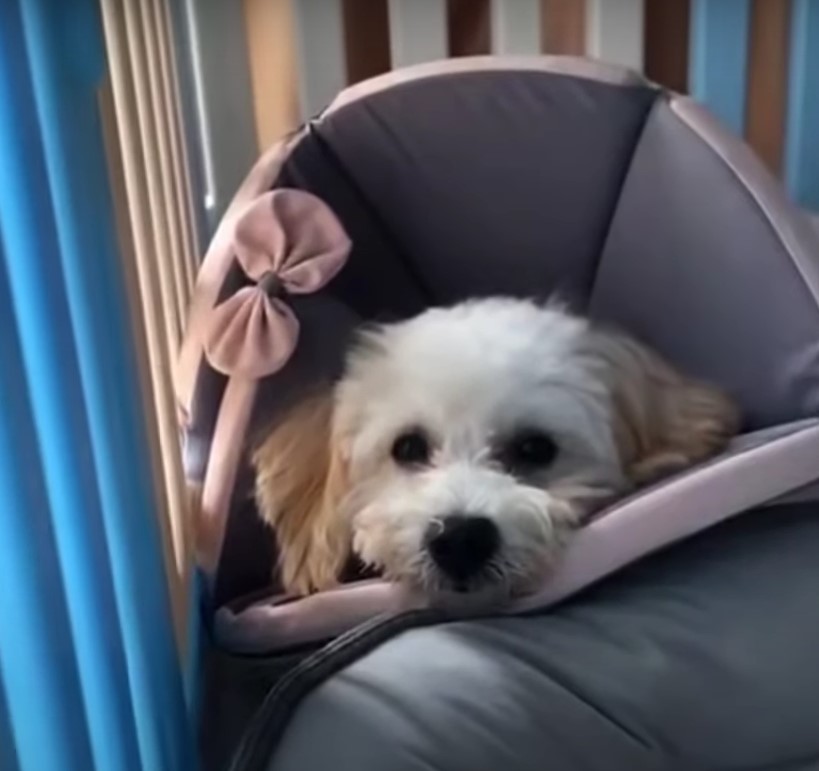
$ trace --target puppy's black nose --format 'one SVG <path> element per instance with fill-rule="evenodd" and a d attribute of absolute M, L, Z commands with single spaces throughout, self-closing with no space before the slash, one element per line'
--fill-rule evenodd
<path fill-rule="evenodd" d="M 496 525 L 486 517 L 461 514 L 453 514 L 440 521 L 432 523 L 427 530 L 425 541 L 428 552 L 440 570 L 456 582 L 466 581 L 480 571 L 496 552 L 499 546 L 500 538 Z"/>

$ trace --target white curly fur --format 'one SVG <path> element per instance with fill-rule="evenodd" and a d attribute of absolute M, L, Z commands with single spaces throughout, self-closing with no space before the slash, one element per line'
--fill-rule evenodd
<path fill-rule="evenodd" d="M 719 391 L 684 378 L 655 355 L 628 338 L 598 328 L 556 306 L 496 297 L 428 311 L 413 319 L 367 332 L 349 355 L 346 374 L 326 398 L 327 418 L 308 428 L 296 411 L 285 443 L 281 427 L 273 432 L 257 454 L 259 510 L 278 530 L 286 579 L 297 592 L 324 588 L 338 572 L 340 555 L 311 545 L 333 543 L 336 552 L 351 549 L 390 578 L 432 595 L 445 595 L 455 590 L 481 596 L 515 595 L 532 589 L 555 566 L 571 533 L 589 511 L 631 487 L 697 461 L 719 450 L 737 427 L 735 407 Z M 497 528 L 500 546 L 486 566 L 465 585 L 456 587 L 430 556 L 424 534 L 454 512 L 488 518 Z M 521 430 L 536 430 L 552 438 L 558 450 L 552 463 L 520 473 L 499 461 L 498 445 Z M 408 429 L 421 430 L 431 444 L 430 462 L 409 468 L 396 463 L 390 452 L 396 437 Z M 314 459 L 296 468 L 297 457 Z M 298 537 L 280 536 L 289 527 Z M 332 491 L 323 479 L 333 477 Z"/>

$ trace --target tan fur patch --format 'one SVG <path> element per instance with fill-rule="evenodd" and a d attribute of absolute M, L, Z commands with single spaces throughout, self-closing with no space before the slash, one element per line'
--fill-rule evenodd
<path fill-rule="evenodd" d="M 280 553 L 280 577 L 286 589 L 293 593 L 304 594 L 329 588 L 336 584 L 350 551 L 350 532 L 338 512 L 338 506 L 347 489 L 346 467 L 332 438 L 333 394 L 329 391 L 304 400 L 288 413 L 251 457 L 256 470 L 256 497 L 260 515 L 275 531 Z"/>
<path fill-rule="evenodd" d="M 716 388 L 684 377 L 660 357 L 633 340 L 615 334 L 596 332 L 596 351 L 606 365 L 613 390 L 616 426 L 615 436 L 626 472 L 635 484 L 642 485 L 697 463 L 721 451 L 739 430 L 740 418 L 738 409 L 728 396 Z"/>

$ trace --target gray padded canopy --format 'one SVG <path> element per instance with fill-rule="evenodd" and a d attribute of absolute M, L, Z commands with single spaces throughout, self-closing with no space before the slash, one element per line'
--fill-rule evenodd
<path fill-rule="evenodd" d="M 341 220 L 354 245 L 348 264 L 319 297 L 293 301 L 295 312 L 302 316 L 302 339 L 293 361 L 262 385 L 249 441 L 310 382 L 335 377 L 348 333 L 362 320 L 401 318 L 433 305 L 491 293 L 544 297 L 558 291 L 580 311 L 619 325 L 655 348 L 689 373 L 721 384 L 741 402 L 748 431 L 819 414 L 819 251 L 815 231 L 749 150 L 688 99 L 670 94 L 623 70 L 572 58 L 500 59 L 482 57 L 410 68 L 349 88 L 320 116 L 262 159 L 237 197 L 240 203 L 270 187 L 305 189 L 325 200 Z M 240 472 L 217 594 L 221 601 L 267 585 L 270 556 L 263 530 L 248 509 L 248 476 Z M 210 443 L 224 379 L 204 364 L 196 384 L 194 418 L 187 430 L 186 463 L 190 479 L 201 479 L 206 472 Z M 246 280 L 236 266 L 227 276 L 221 294 L 226 297 Z"/>
<path fill-rule="evenodd" d="M 619 323 L 693 373 L 725 385 L 741 399 L 751 428 L 819 414 L 819 269 L 807 230 L 756 158 L 692 102 L 629 80 L 591 79 L 580 64 L 575 75 L 533 68 L 483 69 L 474 66 L 453 72 L 409 78 L 391 86 L 390 75 L 359 88 L 314 122 L 285 165 L 279 183 L 308 187 L 330 202 L 351 230 L 356 248 L 351 266 L 341 280 L 352 304 L 364 313 L 401 311 L 410 300 L 443 303 L 485 294 L 545 295 L 557 290 L 595 317 Z M 360 216 L 380 239 L 356 238 Z M 384 281 L 382 263 L 390 261 L 398 284 Z"/>
<path fill-rule="evenodd" d="M 490 293 L 545 297 L 556 291 L 592 317 L 623 326 L 693 375 L 717 382 L 737 396 L 749 431 L 819 416 L 819 237 L 805 215 L 794 208 L 754 155 L 689 99 L 670 94 L 625 71 L 585 61 L 544 57 L 535 59 L 469 59 L 413 68 L 349 88 L 321 115 L 260 161 L 236 200 L 245 200 L 271 187 L 305 189 L 325 201 L 341 220 L 354 245 L 348 265 L 319 296 L 292 302 L 303 323 L 299 348 L 284 370 L 263 383 L 252 423 L 260 428 L 312 381 L 337 376 L 346 335 L 362 320 L 402 318 L 432 305 Z M 242 768 L 302 769 L 485 769 L 805 771 L 819 767 L 817 652 L 819 644 L 819 505 L 814 487 L 800 503 L 761 507 L 626 570 L 543 615 L 417 629 L 388 642 L 312 692 L 296 711 L 275 753 Z M 239 476 L 217 583 L 217 603 L 271 587 L 269 538 L 254 516 L 246 475 Z M 212 432 L 225 379 L 202 363 L 185 450 L 188 475 L 196 481 L 206 475 Z M 220 682 L 208 736 L 258 700 L 258 689 Z M 245 280 L 234 266 L 225 279 L 224 296 Z"/>

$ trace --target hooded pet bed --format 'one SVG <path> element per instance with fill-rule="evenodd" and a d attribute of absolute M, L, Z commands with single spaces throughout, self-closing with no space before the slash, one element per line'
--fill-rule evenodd
<path fill-rule="evenodd" d="M 749 768 L 819 753 L 815 732 L 806 744 L 776 743 L 770 719 L 793 736 L 792 708 L 763 716 L 738 709 L 730 737 L 711 753 L 702 734 L 690 743 L 677 731 L 682 715 L 653 714 L 656 708 L 676 704 L 672 690 L 713 674 L 718 700 L 768 699 L 763 687 L 782 677 L 819 712 L 819 687 L 809 691 L 799 667 L 816 667 L 800 644 L 765 651 L 781 663 L 775 668 L 749 642 L 747 667 L 720 662 L 717 629 L 734 597 L 739 619 L 771 614 L 770 599 L 790 583 L 792 602 L 775 623 L 793 627 L 793 637 L 819 641 L 819 603 L 807 603 L 819 571 L 819 337 L 819 237 L 805 215 L 793 207 L 751 152 L 697 105 L 618 68 L 571 58 L 480 58 L 418 66 L 348 88 L 322 114 L 267 153 L 249 174 L 219 227 L 202 265 L 176 376 L 188 479 L 200 490 L 199 543 L 216 645 L 232 653 L 287 656 L 342 636 L 289 672 L 249 728 L 234 768 L 442 768 L 444 754 L 456 768 L 542 767 L 545 750 L 554 768 L 659 768 L 677 753 L 697 760 L 679 767 Z M 398 590 L 351 567 L 342 588 L 303 599 L 277 598 L 274 537 L 255 516 L 246 451 L 289 405 L 318 382 L 337 378 L 348 337 L 361 322 L 404 318 L 428 307 L 483 295 L 545 296 L 557 292 L 590 317 L 616 324 L 658 350 L 685 372 L 720 384 L 741 403 L 745 432 L 718 458 L 620 501 L 579 532 L 559 572 L 538 594 L 506 610 L 528 618 L 467 622 L 412 632 L 388 643 L 312 694 L 273 761 L 269 753 L 294 702 L 326 675 L 400 629 L 444 616 L 409 603 Z M 638 619 L 646 656 L 690 642 L 691 630 L 707 629 L 685 663 L 650 687 L 651 675 L 618 636 L 629 613 Z M 670 619 L 657 596 L 670 579 L 683 602 L 702 603 L 703 616 L 686 625 L 691 608 Z M 512 679 L 494 682 L 500 729 L 467 706 L 487 697 L 485 673 L 495 671 Z M 606 681 L 577 694 L 583 660 L 602 655 L 612 669 L 590 668 Z M 577 592 L 662 547 L 700 533 L 671 552 L 652 557 L 574 599 Z M 478 734 L 494 736 L 507 731 L 498 741 L 473 743 L 474 763 L 458 759 Z M 529 678 L 521 661 L 535 669 L 527 698 L 507 684 Z M 443 691 L 474 690 L 461 709 L 441 696 Z M 335 720 L 346 726 L 325 742 L 314 738 Z M 515 766 L 508 754 L 518 740 L 530 755 Z M 548 727 L 524 724 L 535 713 L 550 714 Z M 439 717 L 459 739 L 445 740 L 436 728 Z M 362 760 L 371 737 L 383 754 Z M 394 707 L 380 715 L 380 689 Z M 549 615 L 530 615 L 571 596 Z M 507 707 L 524 721 L 508 721 Z"/>

